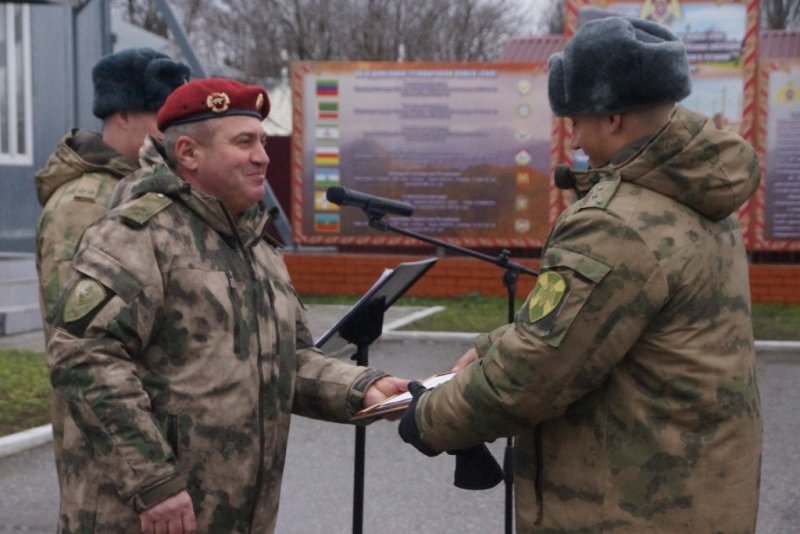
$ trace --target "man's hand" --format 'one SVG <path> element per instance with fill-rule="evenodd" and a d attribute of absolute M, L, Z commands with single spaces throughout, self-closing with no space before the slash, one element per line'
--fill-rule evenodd
<path fill-rule="evenodd" d="M 478 351 L 474 348 L 470 348 L 464 355 L 460 357 L 451 371 L 456 373 L 461 371 L 478 359 Z"/>
<path fill-rule="evenodd" d="M 183 491 L 139 513 L 142 532 L 146 534 L 194 534 L 196 530 L 196 520 L 191 499 L 187 491 Z"/>
<path fill-rule="evenodd" d="M 380 379 L 373 383 L 365 392 L 363 402 L 363 407 L 368 407 L 380 402 L 391 396 L 407 391 L 409 380 L 389 376 Z"/>

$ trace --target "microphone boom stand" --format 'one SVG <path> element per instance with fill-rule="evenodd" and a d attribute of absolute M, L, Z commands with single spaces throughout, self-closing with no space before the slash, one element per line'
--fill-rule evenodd
<path fill-rule="evenodd" d="M 508 322 L 513 323 L 515 311 L 515 296 L 517 281 L 520 273 L 538 277 L 538 272 L 509 260 L 510 252 L 505 248 L 496 256 L 491 256 L 466 248 L 446 242 L 408 230 L 397 227 L 383 219 L 385 212 L 374 209 L 363 209 L 369 218 L 369 226 L 380 231 L 390 231 L 425 242 L 468 256 L 494 264 L 504 269 L 502 280 L 507 292 L 508 300 Z M 504 454 L 503 465 L 505 489 L 505 534 L 512 534 L 513 528 L 513 504 L 514 452 L 513 437 L 508 437 Z"/>

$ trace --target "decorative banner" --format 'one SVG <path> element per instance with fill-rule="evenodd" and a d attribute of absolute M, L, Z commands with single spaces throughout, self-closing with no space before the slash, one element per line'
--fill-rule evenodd
<path fill-rule="evenodd" d="M 592 19 L 612 15 L 640 17 L 661 23 L 668 27 L 682 39 L 686 47 L 692 71 L 693 92 L 681 103 L 688 108 L 702 113 L 713 119 L 718 127 L 735 131 L 755 145 L 755 138 L 758 20 L 758 1 L 751 0 L 566 0 L 565 17 L 565 35 L 569 39 L 580 24 Z M 569 121 L 563 121 L 562 141 L 564 163 L 579 168 L 586 166 L 586 158 L 582 151 L 572 154 Z M 752 199 L 740 209 L 739 216 L 747 246 L 752 245 L 751 228 Z"/>
<path fill-rule="evenodd" d="M 325 200 L 326 189 L 337 185 L 414 205 L 413 217 L 386 216 L 394 226 L 465 246 L 539 247 L 544 243 L 550 223 L 547 207 L 552 163 L 551 113 L 548 104 L 545 66 L 529 64 L 367 63 L 300 62 L 292 66 L 294 121 L 292 180 L 292 223 L 295 242 L 310 244 L 420 245 L 420 241 L 371 229 L 366 215 L 359 208 L 335 206 Z"/>
<path fill-rule="evenodd" d="M 767 62 L 761 68 L 760 122 L 762 126 L 759 136 L 759 151 L 762 156 L 762 183 L 756 198 L 755 223 L 755 248 L 761 250 L 800 250 L 800 58 L 791 61 Z"/>

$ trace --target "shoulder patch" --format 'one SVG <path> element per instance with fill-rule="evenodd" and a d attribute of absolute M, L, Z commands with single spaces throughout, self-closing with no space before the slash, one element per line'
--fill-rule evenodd
<path fill-rule="evenodd" d="M 124 221 L 135 226 L 143 226 L 148 220 L 171 204 L 172 200 L 163 194 L 150 192 L 134 200 L 133 200 L 121 207 L 120 214 Z"/>
<path fill-rule="evenodd" d="M 609 180 L 602 180 L 592 187 L 588 194 L 581 200 L 581 205 L 579 209 L 593 208 L 597 208 L 605 210 L 609 203 L 616 193 L 620 183 L 621 179 L 620 175 L 615 172 Z"/>
<path fill-rule="evenodd" d="M 73 288 L 67 297 L 64 305 L 62 317 L 64 323 L 72 323 L 86 316 L 99 305 L 104 302 L 107 296 L 107 292 L 104 286 L 95 280 L 91 279 L 81 279 Z"/>
<path fill-rule="evenodd" d="M 565 279 L 558 273 L 554 271 L 548 271 L 540 273 L 536 284 L 528 300 L 528 318 L 531 323 L 534 323 L 545 317 L 554 311 L 559 305 L 567 290 L 567 285 Z"/>
<path fill-rule="evenodd" d="M 102 180 L 98 175 L 88 174 L 81 177 L 76 183 L 74 194 L 74 198 L 77 200 L 92 202 L 96 200 L 100 193 L 102 186 Z"/>

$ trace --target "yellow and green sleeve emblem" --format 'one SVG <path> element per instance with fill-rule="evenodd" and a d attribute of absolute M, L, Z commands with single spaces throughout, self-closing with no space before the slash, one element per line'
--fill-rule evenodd
<path fill-rule="evenodd" d="M 77 283 L 68 296 L 64 305 L 63 320 L 67 324 L 81 319 L 94 309 L 106 299 L 107 293 L 103 285 L 92 279 L 82 279 Z"/>
<path fill-rule="evenodd" d="M 537 283 L 528 300 L 528 317 L 530 322 L 534 323 L 547 316 L 551 313 L 558 307 L 567 291 L 567 285 L 565 279 L 558 273 L 554 271 L 541 272 L 537 280 Z"/>

